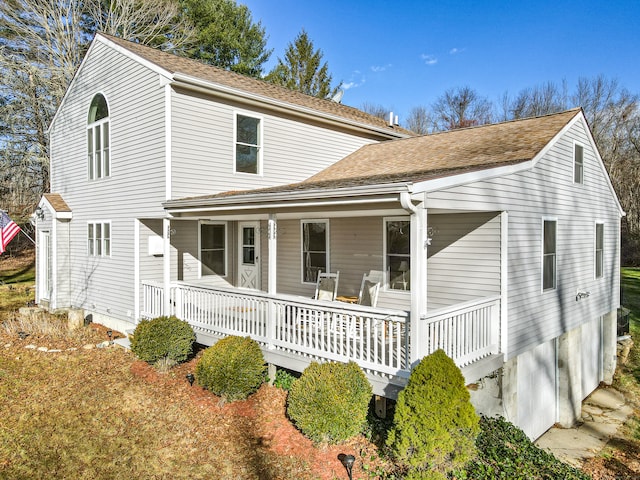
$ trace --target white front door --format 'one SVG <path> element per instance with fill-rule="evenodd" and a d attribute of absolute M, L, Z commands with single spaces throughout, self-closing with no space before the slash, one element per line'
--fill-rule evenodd
<path fill-rule="evenodd" d="M 260 250 L 259 227 L 259 222 L 243 222 L 239 223 L 238 274 L 238 287 L 259 290 L 260 288 Z"/>
<path fill-rule="evenodd" d="M 51 278 L 52 274 L 51 255 L 51 239 L 49 231 L 41 231 L 39 238 L 39 252 L 40 258 L 38 276 L 38 291 L 39 299 L 51 300 Z"/>

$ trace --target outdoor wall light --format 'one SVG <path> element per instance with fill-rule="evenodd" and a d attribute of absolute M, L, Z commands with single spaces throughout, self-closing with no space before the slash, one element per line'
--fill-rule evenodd
<path fill-rule="evenodd" d="M 192 385 L 193 387 L 194 380 L 195 382 L 195 377 L 193 373 L 189 373 L 185 376 L 191 387 Z"/>
<path fill-rule="evenodd" d="M 43 220 L 45 216 L 44 211 L 39 205 L 35 210 L 35 214 L 36 216 L 39 220 Z"/>
<path fill-rule="evenodd" d="M 352 480 L 352 471 L 353 465 L 355 461 L 355 457 L 352 455 L 344 454 L 342 453 L 338 455 L 338 458 L 342 464 L 345 468 L 348 474 L 349 480 Z"/>

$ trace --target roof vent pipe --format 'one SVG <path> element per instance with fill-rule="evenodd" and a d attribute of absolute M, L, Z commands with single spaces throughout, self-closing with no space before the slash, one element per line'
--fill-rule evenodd
<path fill-rule="evenodd" d="M 399 125 L 399 118 L 397 114 L 394 118 L 394 125 L 397 126 Z"/>
<path fill-rule="evenodd" d="M 392 111 L 389 114 L 389 118 L 388 125 L 391 127 L 395 126 L 394 125 L 394 115 Z"/>

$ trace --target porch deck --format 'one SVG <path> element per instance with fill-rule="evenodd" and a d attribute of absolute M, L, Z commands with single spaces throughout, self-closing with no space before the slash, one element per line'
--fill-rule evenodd
<path fill-rule="evenodd" d="M 250 336 L 262 346 L 267 361 L 294 370 L 302 371 L 311 361 L 354 361 L 360 365 L 372 381 L 375 393 L 393 397 L 395 392 L 405 384 L 411 368 L 409 350 L 416 343 L 411 341 L 409 312 L 318 300 L 282 294 L 270 295 L 266 293 L 228 288 L 209 288 L 181 283 L 172 283 L 170 290 L 169 313 L 187 321 L 194 329 L 200 344 L 211 345 L 218 339 L 228 335 Z M 434 311 L 422 317 L 424 338 L 419 339 L 420 353 L 425 355 L 441 348 L 462 368 L 498 353 L 499 337 L 499 297 L 491 297 Z M 152 318 L 164 314 L 164 289 L 161 283 L 142 282 L 143 301 L 141 318 Z"/>

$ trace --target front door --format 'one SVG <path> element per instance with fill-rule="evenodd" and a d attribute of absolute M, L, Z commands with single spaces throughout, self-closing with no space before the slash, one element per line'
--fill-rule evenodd
<path fill-rule="evenodd" d="M 39 238 L 39 252 L 40 258 L 38 276 L 38 289 L 39 299 L 51 300 L 51 284 L 52 269 L 51 260 L 51 239 L 49 231 L 41 231 Z"/>
<path fill-rule="evenodd" d="M 260 266 L 259 259 L 260 253 L 259 222 L 241 222 L 239 225 L 239 253 L 238 258 L 239 262 L 238 269 L 238 287 L 243 288 L 260 290 Z"/>

